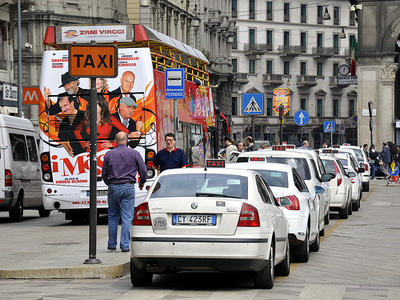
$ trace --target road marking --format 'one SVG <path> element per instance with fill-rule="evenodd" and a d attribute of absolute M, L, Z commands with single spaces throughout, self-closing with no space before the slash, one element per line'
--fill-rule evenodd
<path fill-rule="evenodd" d="M 333 232 L 345 219 L 340 219 L 336 221 L 334 225 L 333 225 L 326 231 L 324 236 L 322 237 L 320 237 L 320 242 L 321 242 Z M 290 274 L 298 267 L 301 263 L 291 263 L 290 270 Z M 366 201 L 367 198 L 370 197 L 373 192 L 375 188 L 372 188 L 370 191 L 361 201 Z M 275 279 L 285 280 L 288 276 L 282 276 Z"/>
<path fill-rule="evenodd" d="M 368 195 L 364 197 L 360 200 L 362 201 L 366 201 L 367 198 L 370 197 L 373 192 L 375 188 L 372 188 L 368 194 L 366 194 Z"/>

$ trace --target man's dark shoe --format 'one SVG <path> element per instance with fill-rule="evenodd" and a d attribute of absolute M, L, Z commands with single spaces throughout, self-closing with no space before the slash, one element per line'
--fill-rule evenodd
<path fill-rule="evenodd" d="M 107 249 L 110 250 L 116 250 L 116 248 L 113 248 L 108 246 Z"/>
<path fill-rule="evenodd" d="M 129 252 L 131 250 L 129 249 L 123 249 L 120 251 L 125 252 Z"/>

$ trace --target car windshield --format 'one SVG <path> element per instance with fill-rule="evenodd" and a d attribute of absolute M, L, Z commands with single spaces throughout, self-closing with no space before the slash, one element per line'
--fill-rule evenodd
<path fill-rule="evenodd" d="M 287 188 L 288 186 L 288 176 L 287 172 L 284 172 L 272 170 L 263 170 L 257 169 L 256 171 L 263 176 L 263 177 L 267 182 L 269 186 L 274 187 L 282 187 Z"/>
<path fill-rule="evenodd" d="M 303 178 L 305 180 L 309 180 L 311 179 L 311 175 L 309 167 L 306 159 L 305 158 L 301 158 L 281 157 L 267 157 L 267 162 L 273 163 L 277 163 L 286 164 L 291 166 L 297 169 L 297 170 Z"/>
<path fill-rule="evenodd" d="M 354 151 L 356 155 L 358 162 L 364 162 L 364 157 L 362 151 L 364 150 L 358 149 L 354 149 Z"/>
<path fill-rule="evenodd" d="M 331 160 L 326 160 L 322 159 L 323 164 L 327 172 L 327 173 L 331 173 L 335 174 L 336 172 L 335 165 L 334 167 L 334 162 Z"/>
<path fill-rule="evenodd" d="M 231 197 L 241 199 L 248 199 L 248 178 L 244 176 L 225 174 L 209 174 L 205 173 L 201 174 L 177 174 L 160 177 L 154 189 L 150 198 L 175 197 Z"/>

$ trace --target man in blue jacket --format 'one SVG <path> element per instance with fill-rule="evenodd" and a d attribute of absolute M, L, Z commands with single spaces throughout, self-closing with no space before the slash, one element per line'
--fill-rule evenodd
<path fill-rule="evenodd" d="M 385 179 L 388 179 L 390 177 L 390 173 L 388 172 L 390 163 L 391 163 L 391 157 L 389 148 L 387 145 L 387 143 L 383 143 L 383 147 L 382 150 L 379 165 L 380 163 L 380 170 L 384 173 L 385 177 Z"/>

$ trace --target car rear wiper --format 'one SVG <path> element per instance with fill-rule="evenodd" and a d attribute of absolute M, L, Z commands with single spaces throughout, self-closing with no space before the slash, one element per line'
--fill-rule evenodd
<path fill-rule="evenodd" d="M 206 196 L 207 197 L 225 197 L 241 199 L 241 197 L 236 196 L 232 196 L 221 194 L 211 193 L 201 192 L 197 192 L 196 195 L 196 197 Z"/>

